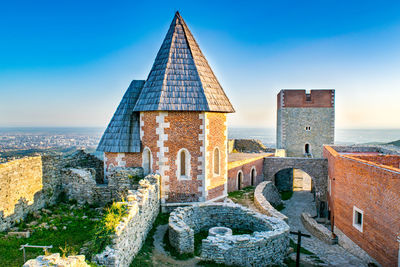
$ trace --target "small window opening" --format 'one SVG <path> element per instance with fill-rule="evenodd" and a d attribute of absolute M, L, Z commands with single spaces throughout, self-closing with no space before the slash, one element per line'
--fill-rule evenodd
<path fill-rule="evenodd" d="M 305 152 L 306 154 L 310 154 L 310 145 L 309 144 L 305 144 Z"/>
<path fill-rule="evenodd" d="M 306 101 L 311 101 L 311 94 L 310 93 L 306 93 Z"/>
<path fill-rule="evenodd" d="M 185 151 L 181 151 L 180 158 L 180 175 L 182 176 L 186 176 L 186 155 Z"/>
<path fill-rule="evenodd" d="M 310 131 L 311 130 L 311 126 L 306 126 L 305 129 L 306 131 Z"/>
<path fill-rule="evenodd" d="M 214 153 L 214 174 L 219 175 L 220 173 L 220 160 L 219 149 L 217 148 L 215 148 Z"/>
<path fill-rule="evenodd" d="M 363 230 L 363 211 L 354 206 L 353 209 L 353 226 L 358 230 L 362 232 Z"/>

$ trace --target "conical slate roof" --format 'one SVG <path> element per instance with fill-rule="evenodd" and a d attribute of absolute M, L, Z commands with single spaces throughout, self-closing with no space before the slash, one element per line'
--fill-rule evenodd
<path fill-rule="evenodd" d="M 198 45 L 183 19 L 177 11 L 167 33 L 167 34 L 157 55 L 153 66 L 133 111 L 153 111 L 157 110 L 174 111 L 206 111 L 230 113 L 235 111 L 201 51 Z"/>
<path fill-rule="evenodd" d="M 140 131 L 139 112 L 132 112 L 145 82 L 144 80 L 133 80 L 128 88 L 101 139 L 97 148 L 97 151 L 110 152 L 140 152 L 141 145 L 140 140 Z"/>

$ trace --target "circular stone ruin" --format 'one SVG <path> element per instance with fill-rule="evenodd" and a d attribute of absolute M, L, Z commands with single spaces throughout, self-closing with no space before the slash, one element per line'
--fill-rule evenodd
<path fill-rule="evenodd" d="M 240 205 L 228 203 L 214 203 L 210 204 L 202 204 L 176 209 L 170 214 L 169 223 L 169 236 L 170 244 L 181 254 L 194 252 L 194 235 L 203 230 L 209 230 L 209 234 L 207 238 L 202 240 L 201 257 L 204 260 L 228 265 L 251 266 L 265 266 L 267 265 L 282 264 L 287 252 L 289 244 L 289 227 L 283 220 L 267 216 L 253 211 Z M 252 234 L 232 235 L 232 229 L 245 230 L 254 232 Z"/>

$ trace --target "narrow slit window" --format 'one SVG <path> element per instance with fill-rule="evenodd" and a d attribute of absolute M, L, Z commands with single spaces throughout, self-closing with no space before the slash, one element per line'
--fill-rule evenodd
<path fill-rule="evenodd" d="M 219 175 L 220 173 L 220 160 L 219 149 L 217 148 L 215 148 L 214 153 L 214 174 Z"/>
<path fill-rule="evenodd" d="M 180 175 L 182 176 L 186 176 L 186 155 L 185 151 L 181 151 L 180 158 Z"/>
<path fill-rule="evenodd" d="M 363 211 L 354 206 L 353 209 L 353 226 L 358 230 L 361 232 L 363 232 Z"/>

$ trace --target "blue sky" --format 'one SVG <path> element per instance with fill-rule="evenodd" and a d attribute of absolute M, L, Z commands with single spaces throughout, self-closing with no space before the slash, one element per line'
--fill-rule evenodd
<path fill-rule="evenodd" d="M 192 32 L 236 110 L 235 114 L 228 115 L 231 126 L 276 127 L 276 94 L 283 88 L 336 88 L 336 127 L 341 128 L 400 128 L 400 1 L 162 1 L 4 1 L 0 3 L 0 92 L 0 126 L 106 126 L 131 80 L 146 78 L 176 10 L 179 10 Z"/>

